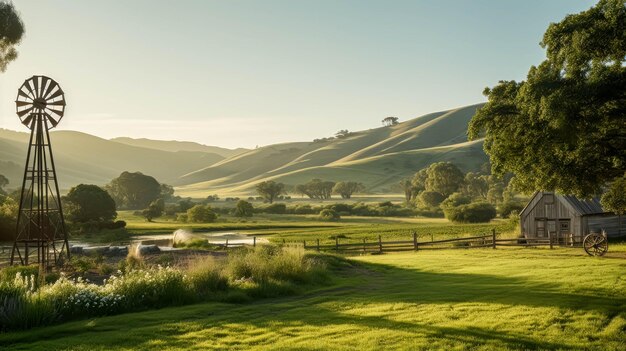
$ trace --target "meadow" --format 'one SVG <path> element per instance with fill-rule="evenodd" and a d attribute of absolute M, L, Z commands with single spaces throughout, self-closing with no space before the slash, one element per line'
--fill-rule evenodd
<path fill-rule="evenodd" d="M 296 296 L 275 298 L 240 304 L 214 302 L 70 322 L 65 324 L 0 335 L 0 345 L 7 350 L 69 349 L 74 350 L 137 350 L 147 349 L 178 350 L 200 349 L 207 350 L 324 350 L 435 349 L 458 350 L 623 350 L 626 346 L 626 263 L 623 258 L 626 245 L 617 243 L 610 250 L 623 254 L 621 259 L 587 257 L 581 249 L 535 249 L 523 248 L 426 251 L 356 257 L 349 259 L 350 264 L 335 272 L 331 283 L 315 288 Z"/>

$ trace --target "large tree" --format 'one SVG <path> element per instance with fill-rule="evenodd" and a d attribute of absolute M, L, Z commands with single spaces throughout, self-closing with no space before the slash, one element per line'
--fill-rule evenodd
<path fill-rule="evenodd" d="M 15 48 L 20 42 L 24 33 L 24 25 L 17 12 L 12 2 L 0 1 L 0 72 L 6 71 L 7 66 L 9 63 L 17 58 L 18 54 Z"/>
<path fill-rule="evenodd" d="M 319 199 L 323 200 L 326 199 L 330 199 L 334 188 L 336 183 L 332 181 L 324 181 L 320 179 L 314 179 L 309 182 L 305 184 L 300 184 L 295 187 L 295 191 L 299 193 L 307 196 L 312 199 Z"/>
<path fill-rule="evenodd" d="M 458 167 L 449 162 L 438 162 L 430 165 L 427 171 L 427 177 L 425 183 L 426 190 L 440 193 L 446 198 L 451 194 L 457 191 L 463 183 L 464 179 L 464 175 Z"/>
<path fill-rule="evenodd" d="M 112 180 L 106 187 L 106 189 L 115 201 L 119 208 L 136 209 L 143 209 L 148 207 L 148 205 L 161 196 L 161 186 L 155 178 L 138 172 L 133 173 L 129 172 L 123 172 L 119 177 Z"/>
<path fill-rule="evenodd" d="M 113 221 L 117 217 L 116 206 L 114 201 L 108 192 L 96 185 L 81 184 L 72 188 L 64 198 L 64 203 L 66 211 L 65 215 L 69 221 L 76 223 L 81 223 L 96 222 L 105 223 Z"/>
<path fill-rule="evenodd" d="M 271 204 L 277 197 L 283 193 L 285 188 L 283 183 L 278 183 L 274 181 L 264 181 L 257 184 L 256 189 L 257 193 L 267 201 Z"/>
<path fill-rule="evenodd" d="M 551 24 L 544 35 L 541 45 L 546 49 L 547 59 L 538 66 L 530 68 L 525 82 L 502 81 L 497 85 L 484 91 L 489 100 L 476 114 L 470 122 L 469 135 L 472 140 L 485 135 L 484 149 L 490 157 L 493 174 L 500 175 L 509 172 L 516 174 L 516 187 L 522 191 L 551 190 L 583 197 L 589 197 L 599 193 L 606 184 L 624 175 L 626 168 L 626 10 L 625 0 L 602 0 L 589 10 L 567 17 L 560 22 Z"/>
<path fill-rule="evenodd" d="M 350 199 L 353 194 L 361 191 L 365 190 L 365 186 L 362 183 L 349 181 L 347 182 L 339 182 L 335 184 L 332 190 L 333 193 L 338 194 L 344 199 Z"/>

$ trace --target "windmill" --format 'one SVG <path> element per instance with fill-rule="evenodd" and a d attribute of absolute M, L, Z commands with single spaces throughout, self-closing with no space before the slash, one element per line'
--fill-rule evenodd
<path fill-rule="evenodd" d="M 21 191 L 15 241 L 11 254 L 11 264 L 17 263 L 26 265 L 37 262 L 42 268 L 59 264 L 63 256 L 69 257 L 69 247 L 66 228 L 63 215 L 57 178 L 51 146 L 49 130 L 57 126 L 64 114 L 66 104 L 64 94 L 58 83 L 45 76 L 33 76 L 25 81 L 18 91 L 16 101 L 16 111 L 21 122 L 31 130 Z"/>

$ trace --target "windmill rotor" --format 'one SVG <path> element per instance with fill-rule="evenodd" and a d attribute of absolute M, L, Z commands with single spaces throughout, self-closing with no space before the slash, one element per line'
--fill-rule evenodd
<path fill-rule="evenodd" d="M 50 78 L 45 76 L 34 76 L 24 81 L 24 82 L 18 90 L 16 101 L 16 112 L 21 122 L 29 128 L 33 129 L 34 116 L 38 114 L 42 115 L 49 128 L 54 128 L 60 121 L 64 114 L 66 103 L 63 91 L 57 82 Z"/>

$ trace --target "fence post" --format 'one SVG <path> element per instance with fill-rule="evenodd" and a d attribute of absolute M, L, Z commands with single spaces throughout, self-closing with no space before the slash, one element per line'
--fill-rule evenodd
<path fill-rule="evenodd" d="M 228 248 L 228 239 L 226 239 L 225 244 L 225 248 Z"/>
<path fill-rule="evenodd" d="M 552 234 L 549 230 L 548 233 L 548 237 L 550 249 L 553 249 L 553 243 Z"/>
<path fill-rule="evenodd" d="M 305 250 L 306 248 L 306 240 L 303 240 L 303 246 Z"/>
<path fill-rule="evenodd" d="M 321 240 L 317 239 L 317 250 L 319 253 L 320 249 L 320 241 Z"/>
<path fill-rule="evenodd" d="M 366 242 L 366 238 L 363 238 L 363 253 L 367 252 L 366 251 L 366 244 L 365 246 Z"/>
<path fill-rule="evenodd" d="M 379 252 L 382 253 L 383 251 L 383 247 L 381 235 L 378 236 L 379 246 Z"/>
<path fill-rule="evenodd" d="M 256 247 L 256 236 L 254 236 L 253 239 L 253 247 Z"/>
<path fill-rule="evenodd" d="M 417 250 L 418 249 L 417 240 L 417 235 L 416 231 L 413 231 L 413 242 L 414 250 Z"/>
<path fill-rule="evenodd" d="M 496 249 L 496 232 L 495 228 L 493 229 L 492 230 L 492 248 L 495 249 Z"/>
<path fill-rule="evenodd" d="M 337 236 L 336 235 L 335 240 L 336 251 L 338 251 L 339 247 L 339 241 Z"/>

